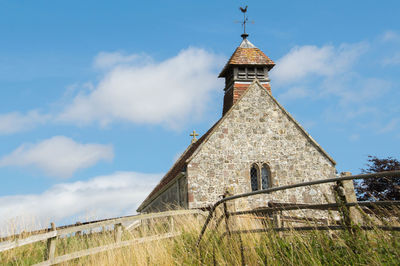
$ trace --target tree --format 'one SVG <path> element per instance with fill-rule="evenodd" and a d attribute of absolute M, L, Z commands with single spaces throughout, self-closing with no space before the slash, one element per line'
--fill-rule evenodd
<path fill-rule="evenodd" d="M 400 200 L 400 178 L 390 178 L 382 177 L 380 178 L 373 178 L 365 179 L 359 182 L 355 183 L 355 187 L 357 195 L 358 200 L 361 201 L 394 200 Z M 394 158 L 390 157 L 385 158 L 381 159 L 375 156 L 368 155 L 367 169 L 361 169 L 361 172 L 365 174 L 368 173 L 372 173 L 388 171 L 400 170 L 400 161 Z"/>

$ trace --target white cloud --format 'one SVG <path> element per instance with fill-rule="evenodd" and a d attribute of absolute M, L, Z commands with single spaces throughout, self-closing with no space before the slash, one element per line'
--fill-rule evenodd
<path fill-rule="evenodd" d="M 105 69 L 113 67 L 117 65 L 126 64 L 136 63 L 136 64 L 140 63 L 144 64 L 148 64 L 152 62 L 152 58 L 144 54 L 140 55 L 138 54 L 127 55 L 120 52 L 101 52 L 95 57 L 93 65 L 96 68 L 101 69 Z"/>
<path fill-rule="evenodd" d="M 400 36 L 397 32 L 389 30 L 387 31 L 381 36 L 381 40 L 384 42 L 399 41 L 400 41 Z"/>
<path fill-rule="evenodd" d="M 400 65 L 400 52 L 396 52 L 393 56 L 387 57 L 383 60 L 383 65 L 387 66 L 388 65 Z"/>
<path fill-rule="evenodd" d="M 349 136 L 349 140 L 353 142 L 358 141 L 360 139 L 360 135 L 358 134 L 352 134 Z"/>
<path fill-rule="evenodd" d="M 43 124 L 47 122 L 52 117 L 49 115 L 45 115 L 36 110 L 33 110 L 26 113 L 27 114 L 22 114 L 18 112 L 13 112 L 4 114 L 0 114 L 0 135 L 4 134 L 11 134 L 27 130 L 33 128 L 39 124 Z"/>
<path fill-rule="evenodd" d="M 35 144 L 24 144 L 19 147 L 10 154 L 0 159 L 0 167 L 9 166 L 33 166 L 45 172 L 47 175 L 66 178 L 72 176 L 77 170 L 89 167 L 95 164 L 100 160 L 111 161 L 114 155 L 112 145 L 88 144 L 84 144 L 78 143 L 64 136 L 56 136 Z"/>
<path fill-rule="evenodd" d="M 284 101 L 288 101 L 296 99 L 307 98 L 312 93 L 309 89 L 302 87 L 298 86 L 300 87 L 292 87 L 287 90 L 283 93 L 279 95 L 279 99 L 284 102 Z"/>
<path fill-rule="evenodd" d="M 278 91 L 281 90 L 279 98 L 284 101 L 288 101 L 306 98 L 316 99 L 329 98 L 333 104 L 333 96 L 337 99 L 336 103 L 342 106 L 356 103 L 361 106 L 383 95 L 388 91 L 391 86 L 390 82 L 378 78 L 368 77 L 364 77 L 359 74 L 354 66 L 360 56 L 367 51 L 369 44 L 363 42 L 355 44 L 343 44 L 338 47 L 327 45 L 321 47 L 306 45 L 308 46 L 296 47 L 292 49 L 278 61 L 275 72 L 271 73 L 271 79 Z"/>
<path fill-rule="evenodd" d="M 343 44 L 336 48 L 331 45 L 327 45 L 320 47 L 308 45 L 304 46 L 297 46 L 290 50 L 288 54 L 279 59 L 275 68 L 271 73 L 272 79 L 278 86 L 291 83 L 297 82 L 311 75 L 324 76 L 326 77 L 336 75 L 349 69 L 349 68 L 360 55 L 365 52 L 368 46 L 366 43 L 360 43 L 356 44 Z"/>
<path fill-rule="evenodd" d="M 379 133 L 386 133 L 392 131 L 394 131 L 400 123 L 400 118 L 396 118 L 398 117 L 391 119 L 387 124 L 380 128 Z"/>
<path fill-rule="evenodd" d="M 360 105 L 364 105 L 384 95 L 392 86 L 390 82 L 382 79 L 374 78 L 367 78 L 361 77 L 357 75 L 342 75 L 342 78 L 328 78 L 323 81 L 321 85 L 321 90 L 320 95 L 325 96 L 337 96 L 339 99 L 339 104 L 344 105 L 348 105 L 356 103 Z"/>
<path fill-rule="evenodd" d="M 364 42 L 353 44 L 343 44 L 338 46 L 328 45 L 320 47 L 308 45 L 295 47 L 277 61 L 276 69 L 271 72 L 272 88 L 278 94 L 277 98 L 285 102 L 300 100 L 313 104 L 321 106 L 320 117 L 330 123 L 339 123 L 341 127 L 345 122 L 347 127 L 369 130 L 377 134 L 395 132 L 399 125 L 398 121 L 391 118 L 399 116 L 399 110 L 393 107 L 397 106 L 398 92 L 393 90 L 395 83 L 388 79 L 379 77 L 379 71 L 371 72 L 371 68 L 365 64 L 382 61 L 373 57 L 375 51 L 383 51 L 386 55 L 394 53 L 386 42 L 400 40 L 399 35 L 394 32 L 387 32 L 377 41 L 368 43 Z M 399 56 L 395 51 L 395 56 L 387 57 L 382 65 L 393 65 L 400 64 Z M 353 141 L 357 140 L 357 134 L 353 134 L 348 138 Z"/>
<path fill-rule="evenodd" d="M 215 55 L 204 50 L 196 48 L 189 48 L 182 51 L 176 56 L 156 64 L 143 55 L 123 55 L 119 53 L 105 54 L 100 54 L 95 61 L 95 65 L 102 67 L 112 67 L 104 76 L 97 86 L 92 92 L 78 94 L 72 102 L 59 117 L 59 120 L 82 124 L 86 124 L 96 121 L 104 125 L 116 120 L 126 121 L 134 123 L 163 124 L 172 127 L 177 127 L 188 119 L 200 114 L 206 105 L 210 92 L 216 89 L 220 89 L 220 83 L 217 79 L 215 70 L 222 65 L 222 60 Z"/>
<path fill-rule="evenodd" d="M 111 175 L 95 177 L 87 181 L 80 181 L 72 183 L 62 183 L 54 186 L 40 194 L 36 194 L 7 196 L 0 197 L 0 235 L 10 233 L 9 226 L 30 230 L 48 226 L 49 222 L 55 222 L 57 226 L 61 223 L 73 223 L 77 221 L 83 222 L 89 220 L 126 215 L 134 214 L 138 206 L 144 199 L 155 185 L 156 185 L 162 174 L 147 174 L 132 172 L 118 172 Z"/>

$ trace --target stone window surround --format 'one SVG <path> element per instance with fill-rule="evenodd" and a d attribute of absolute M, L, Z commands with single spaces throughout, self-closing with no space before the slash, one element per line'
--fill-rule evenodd
<path fill-rule="evenodd" d="M 270 188 L 274 186 L 271 169 L 268 163 L 266 162 L 255 162 L 253 163 L 252 163 L 248 169 L 249 169 L 249 175 L 250 187 L 250 191 L 254 191 L 252 190 L 251 181 L 251 170 L 254 166 L 257 171 L 257 176 L 258 186 L 257 190 L 262 190 L 262 181 L 261 170 L 265 165 L 268 172 L 268 181 L 269 187 L 267 188 Z"/>

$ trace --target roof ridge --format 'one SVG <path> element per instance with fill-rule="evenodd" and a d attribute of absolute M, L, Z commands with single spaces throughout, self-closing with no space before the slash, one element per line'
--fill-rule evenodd
<path fill-rule="evenodd" d="M 336 161 L 324 150 L 300 124 L 285 108 L 281 105 L 265 87 L 257 80 L 254 81 L 249 87 L 255 83 L 257 83 L 259 86 L 267 91 L 267 93 L 271 98 L 285 114 L 286 114 L 305 135 L 308 139 L 309 138 L 316 148 L 331 161 L 333 165 L 336 165 Z M 245 91 L 242 96 L 247 93 Z M 249 90 L 248 88 L 247 91 Z"/>
<path fill-rule="evenodd" d="M 137 209 L 139 213 L 143 207 L 144 204 L 151 200 L 155 194 L 171 181 L 173 180 L 178 173 L 182 170 L 186 163 L 188 157 L 189 158 L 194 153 L 212 130 L 219 122 L 222 118 L 220 118 L 215 124 L 194 143 L 190 144 L 175 163 L 173 165 L 169 170 L 161 179 L 157 185 L 154 188 L 140 205 Z"/>
<path fill-rule="evenodd" d="M 224 115 L 213 127 L 213 128 L 217 128 L 218 124 L 223 122 L 227 116 L 234 108 L 234 106 L 238 104 L 244 97 L 248 92 L 250 88 L 256 84 L 262 89 L 264 89 L 271 98 L 278 106 L 284 113 L 284 114 L 288 116 L 302 132 L 314 145 L 321 153 L 331 161 L 333 165 L 336 165 L 336 162 L 311 136 L 293 117 L 272 95 L 259 81 L 256 77 L 253 81 L 240 97 L 231 107 Z M 202 143 L 196 149 L 192 154 L 186 161 L 187 162 L 188 162 L 198 153 L 201 148 L 201 147 L 208 139 L 211 136 L 212 132 L 210 132 L 210 133 L 206 140 L 202 141 Z"/>

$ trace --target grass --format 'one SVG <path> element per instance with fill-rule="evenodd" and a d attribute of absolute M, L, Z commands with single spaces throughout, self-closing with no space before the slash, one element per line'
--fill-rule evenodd
<path fill-rule="evenodd" d="M 344 230 L 332 232 L 315 230 L 306 232 L 292 231 L 281 233 L 270 231 L 264 233 L 236 235 L 221 237 L 226 230 L 223 222 L 217 229 L 211 224 L 201 243 L 200 247 L 196 247 L 196 242 L 204 219 L 183 216 L 174 218 L 175 230 L 181 232 L 180 236 L 174 238 L 150 242 L 104 252 L 63 263 L 62 265 L 215 265 L 241 265 L 243 259 L 246 265 L 392 265 L 400 265 L 400 233 L 376 229 L 369 231 L 358 230 L 356 226 L 351 230 Z M 100 233 L 60 238 L 57 242 L 57 256 L 92 247 L 113 243 L 115 235 L 111 232 L 107 233 Z M 0 253 L 0 265 L 30 265 L 43 261 L 46 248 L 46 242 L 41 242 Z M 122 241 L 150 235 L 166 233 L 170 228 L 164 221 L 152 223 L 147 229 L 142 228 L 129 232 L 124 232 Z M 231 229 L 270 228 L 271 224 L 258 219 L 252 219 L 248 217 L 232 219 Z M 385 217 L 384 221 L 387 225 L 388 221 Z M 369 221 L 376 225 L 377 221 Z M 390 224 L 395 225 L 392 220 Z"/>

